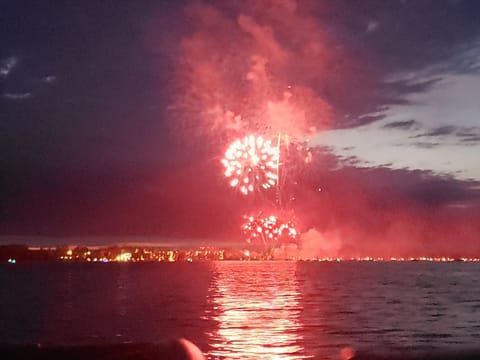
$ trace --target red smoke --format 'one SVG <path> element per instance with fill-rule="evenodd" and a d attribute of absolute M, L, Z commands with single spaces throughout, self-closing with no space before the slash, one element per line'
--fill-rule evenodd
<path fill-rule="evenodd" d="M 240 136 L 248 132 L 261 132 L 269 134 L 285 133 L 292 137 L 302 137 L 326 126 L 330 116 L 330 108 L 323 98 L 312 86 L 321 82 L 329 60 L 326 38 L 322 29 L 313 18 L 297 7 L 295 2 L 252 2 L 246 1 L 228 6 L 218 7 L 198 4 L 188 7 L 187 14 L 193 23 L 194 31 L 182 40 L 182 55 L 176 73 L 181 90 L 174 107 L 188 129 L 193 128 L 204 135 L 213 135 L 224 132 Z"/>
<path fill-rule="evenodd" d="M 338 167 L 328 155 L 316 154 L 317 166 L 321 167 L 299 191 L 295 208 L 298 218 L 303 221 L 303 230 L 307 232 L 304 254 L 314 257 L 323 256 L 369 256 L 388 257 L 431 256 L 457 256 L 480 255 L 479 229 L 476 224 L 480 223 L 480 203 L 478 198 L 467 199 L 469 195 L 475 194 L 475 190 L 468 190 L 469 184 L 449 178 L 440 179 L 427 172 L 400 170 L 394 171 L 386 168 L 362 169 L 351 167 Z M 432 195 L 431 199 L 419 199 L 416 188 L 432 187 L 439 182 L 443 184 Z M 445 192 L 454 193 L 464 188 L 466 198 L 459 206 L 456 200 L 445 199 L 440 201 Z"/>
<path fill-rule="evenodd" d="M 283 134 L 300 138 L 325 128 L 345 126 L 345 119 L 339 117 L 338 108 L 350 108 L 364 114 L 372 110 L 372 104 L 365 100 L 388 98 L 389 94 L 374 94 L 369 98 L 364 95 L 382 80 L 373 70 L 377 65 L 362 52 L 359 46 L 339 46 L 319 20 L 323 16 L 333 16 L 332 9 L 322 9 L 318 2 L 286 0 L 216 1 L 216 6 L 199 3 L 189 6 L 185 12 L 191 26 L 183 38 L 176 63 L 172 90 L 176 98 L 170 112 L 176 119 L 173 126 L 181 129 L 177 134 L 188 141 L 199 135 L 205 145 L 218 140 L 215 151 L 220 155 L 229 138 L 243 136 L 247 133 Z M 434 202 L 443 197 L 442 191 L 434 192 L 432 199 L 420 199 L 416 192 L 419 186 L 429 186 L 434 175 L 404 170 L 393 171 L 385 168 L 361 169 L 340 166 L 334 158 L 316 153 L 309 167 L 316 169 L 306 176 L 309 170 L 302 169 L 295 189 L 296 199 L 292 205 L 304 231 L 304 256 L 373 256 L 480 255 L 480 246 L 478 242 L 480 217 L 479 199 L 454 208 L 453 201 Z M 201 173 L 203 184 L 196 183 L 184 191 L 179 183 L 180 174 L 169 174 L 168 186 L 163 178 L 157 186 L 166 186 L 166 197 L 173 207 L 181 207 L 177 214 L 188 213 L 196 220 L 185 223 L 185 231 L 196 224 L 212 236 L 221 236 L 221 230 L 230 235 L 238 232 L 232 219 L 240 219 L 246 204 L 228 189 L 222 178 L 220 169 L 210 164 L 202 169 L 195 167 L 195 172 Z M 215 220 L 197 211 L 206 207 L 225 219 L 221 228 L 209 227 Z M 450 186 L 468 189 L 470 184 L 444 179 L 447 193 Z"/>

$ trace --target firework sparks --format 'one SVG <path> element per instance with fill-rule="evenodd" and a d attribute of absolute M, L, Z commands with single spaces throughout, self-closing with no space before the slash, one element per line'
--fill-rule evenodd
<path fill-rule="evenodd" d="M 243 194 L 246 195 L 260 188 L 269 189 L 277 183 L 278 179 L 278 163 L 279 155 L 277 147 L 273 146 L 271 141 L 259 136 L 250 135 L 234 141 L 227 149 L 222 163 L 225 167 L 225 176 L 230 179 L 229 185 L 236 188 Z"/>
<path fill-rule="evenodd" d="M 261 240 L 265 246 L 280 242 L 296 242 L 299 234 L 295 227 L 294 223 L 291 221 L 282 221 L 275 215 L 271 215 L 265 217 L 245 216 L 246 221 L 241 227 L 248 243 L 252 243 Z"/>

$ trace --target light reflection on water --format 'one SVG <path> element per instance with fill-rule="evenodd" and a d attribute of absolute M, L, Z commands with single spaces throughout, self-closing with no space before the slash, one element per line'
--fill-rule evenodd
<path fill-rule="evenodd" d="M 301 307 L 300 302 L 300 294 L 295 274 L 297 263 L 289 262 L 252 263 L 247 266 L 241 262 L 216 262 L 213 269 L 214 274 L 209 295 L 209 301 L 213 310 L 206 316 L 212 318 L 218 323 L 218 327 L 212 332 L 208 334 L 211 349 L 210 358 L 243 359 L 297 359 L 308 358 L 303 349 L 302 325 L 300 318 Z"/>

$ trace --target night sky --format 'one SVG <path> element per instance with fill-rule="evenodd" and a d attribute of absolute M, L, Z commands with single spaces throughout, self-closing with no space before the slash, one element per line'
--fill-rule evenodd
<path fill-rule="evenodd" d="M 230 140 L 248 133 L 276 129 L 307 141 L 313 161 L 295 166 L 295 202 L 290 206 L 304 235 L 305 247 L 318 254 L 341 255 L 402 256 L 437 255 L 480 256 L 480 3 L 474 0 L 374 1 L 243 0 L 223 1 L 39 1 L 2 0 L 0 8 L 0 243 L 59 244 L 63 243 L 96 244 L 129 241 L 158 243 L 233 244 L 243 241 L 239 226 L 243 215 L 260 201 L 246 198 L 227 185 L 220 160 Z"/>

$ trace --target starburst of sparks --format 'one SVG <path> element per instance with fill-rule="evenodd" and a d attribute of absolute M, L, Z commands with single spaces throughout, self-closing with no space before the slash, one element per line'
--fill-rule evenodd
<path fill-rule="evenodd" d="M 241 228 L 245 236 L 248 243 L 252 243 L 258 240 L 262 241 L 264 245 L 281 242 L 296 242 L 299 234 L 295 227 L 294 223 L 291 221 L 282 221 L 276 215 L 264 216 L 266 217 L 258 216 L 259 217 L 251 216 L 245 216 L 246 221 Z"/>
<path fill-rule="evenodd" d="M 225 176 L 230 179 L 229 185 L 236 188 L 243 194 L 246 195 L 260 188 L 269 189 L 277 183 L 278 179 L 278 167 L 279 153 L 277 147 L 273 146 L 271 140 L 267 140 L 260 136 L 249 135 L 241 139 L 236 139 L 227 149 L 221 163 L 225 166 Z"/>

